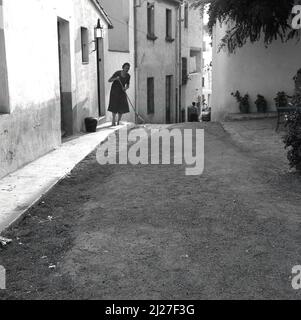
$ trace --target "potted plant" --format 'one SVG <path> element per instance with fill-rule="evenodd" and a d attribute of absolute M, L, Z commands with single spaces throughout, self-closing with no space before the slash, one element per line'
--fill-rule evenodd
<path fill-rule="evenodd" d="M 262 113 L 266 113 L 267 109 L 267 102 L 265 98 L 264 97 L 264 96 L 258 94 L 257 96 L 257 100 L 255 102 L 257 109 L 258 112 Z"/>
<path fill-rule="evenodd" d="M 283 91 L 282 92 L 278 92 L 276 98 L 274 100 L 276 104 L 276 106 L 277 108 L 286 107 L 289 105 L 289 101 L 288 100 L 289 96 Z"/>
<path fill-rule="evenodd" d="M 88 118 L 85 118 L 85 122 L 86 132 L 91 133 L 96 132 L 97 130 L 98 121 L 97 118 L 90 117 L 86 117 Z"/>
<path fill-rule="evenodd" d="M 232 96 L 234 96 L 239 104 L 239 108 L 241 113 L 249 113 L 250 106 L 249 101 L 249 96 L 250 95 L 246 94 L 243 96 L 242 97 L 239 91 L 234 92 L 236 93 L 231 93 Z"/>

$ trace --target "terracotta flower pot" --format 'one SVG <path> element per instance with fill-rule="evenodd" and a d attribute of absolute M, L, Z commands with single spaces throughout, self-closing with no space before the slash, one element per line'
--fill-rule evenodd
<path fill-rule="evenodd" d="M 90 133 L 95 132 L 96 132 L 98 123 L 98 120 L 96 118 L 88 117 L 89 118 L 85 118 L 85 123 L 86 131 Z"/>

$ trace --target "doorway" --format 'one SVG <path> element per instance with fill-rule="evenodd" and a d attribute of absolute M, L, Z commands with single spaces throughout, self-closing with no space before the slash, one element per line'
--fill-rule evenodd
<path fill-rule="evenodd" d="M 58 17 L 57 23 L 58 33 L 58 42 L 59 64 L 60 91 L 61 113 L 61 133 L 62 137 L 69 136 L 73 134 L 73 123 L 72 100 L 72 91 L 71 68 L 71 62 L 70 39 L 70 31 L 69 22 Z"/>

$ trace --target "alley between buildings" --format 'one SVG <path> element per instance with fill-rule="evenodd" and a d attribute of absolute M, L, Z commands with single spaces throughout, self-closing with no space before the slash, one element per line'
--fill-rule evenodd
<path fill-rule="evenodd" d="M 203 175 L 192 177 L 185 176 L 184 166 L 164 165 L 154 166 L 150 165 L 138 166 L 127 165 L 99 166 L 93 153 L 77 166 L 69 176 L 58 184 L 44 199 L 27 213 L 23 220 L 5 233 L 14 242 L 1 249 L 0 263 L 7 269 L 7 290 L 0 292 L 0 299 L 222 299 L 293 299 L 300 298 L 300 294 L 291 288 L 291 271 L 301 254 L 300 241 L 300 188 L 301 180 L 296 174 L 287 172 L 271 154 L 261 150 L 252 151 L 252 144 L 241 145 L 218 123 L 173 125 L 182 130 L 188 128 L 205 128 L 205 171 Z"/>

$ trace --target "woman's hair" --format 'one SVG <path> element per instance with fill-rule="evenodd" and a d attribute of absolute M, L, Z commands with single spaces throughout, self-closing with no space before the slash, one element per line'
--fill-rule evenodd
<path fill-rule="evenodd" d="M 130 63 L 125 63 L 124 65 L 123 63 L 122 69 L 124 69 L 127 65 L 130 69 Z"/>

